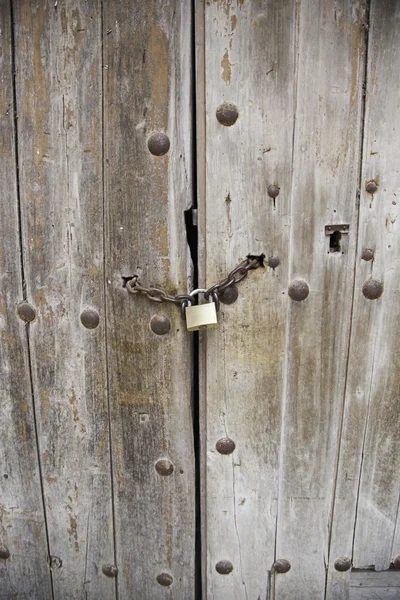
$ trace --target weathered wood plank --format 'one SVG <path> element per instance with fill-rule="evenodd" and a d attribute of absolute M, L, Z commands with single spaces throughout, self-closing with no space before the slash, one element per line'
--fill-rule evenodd
<path fill-rule="evenodd" d="M 311 0 L 297 4 L 297 95 L 294 136 L 290 263 L 290 282 L 305 281 L 309 288 L 309 296 L 303 300 L 294 292 L 289 304 L 285 395 L 284 396 L 277 535 L 277 558 L 286 559 L 291 563 L 291 570 L 284 574 L 275 573 L 275 598 L 324 599 L 329 542 L 329 531 L 346 371 L 356 237 L 358 169 L 363 72 L 364 28 L 364 1 L 333 3 L 328 0 Z M 339 246 L 328 234 L 325 227 L 346 224 L 348 233 L 342 233 Z"/>
<path fill-rule="evenodd" d="M 353 587 L 350 590 L 350 600 L 398 600 L 399 596 L 399 588 L 362 588 L 358 589 Z"/>
<path fill-rule="evenodd" d="M 360 587 L 358 586 L 377 588 L 400 588 L 400 571 L 382 571 L 378 572 L 374 571 L 361 571 L 353 570 L 350 574 L 350 587 Z M 400 594 L 399 589 L 396 593 Z"/>
<path fill-rule="evenodd" d="M 115 581 L 102 573 L 102 566 L 114 562 L 105 347 L 105 313 L 104 309 L 101 90 L 101 4 L 99 0 L 53 2 L 24 0 L 14 3 L 16 30 L 16 72 L 20 185 L 27 294 L 37 308 L 37 318 L 30 329 L 34 394 L 36 399 L 40 449 L 51 554 L 61 560 L 54 561 L 53 574 L 55 598 L 72 599 L 83 598 L 115 599 Z M 99 313 L 100 325 L 92 330 L 84 327 L 79 316 L 87 307 Z"/>
<path fill-rule="evenodd" d="M 400 554 L 399 539 L 395 537 L 400 481 L 396 458 L 400 445 L 398 402 L 400 356 L 399 323 L 400 230 L 398 224 L 398 198 L 400 191 L 399 167 L 398 163 L 400 115 L 398 101 L 398 85 L 393 74 L 400 68 L 399 45 L 400 6 L 394 1 L 379 2 L 372 0 L 370 18 L 364 148 L 363 152 L 361 200 L 354 311 L 346 401 L 332 536 L 332 562 L 338 554 L 352 557 L 354 567 L 374 566 L 376 570 L 387 569 L 395 556 Z M 383 294 L 379 299 L 371 300 L 363 296 L 364 283 L 374 279 L 383 282 Z M 343 578 L 332 568 L 330 572 L 330 586 L 338 592 L 329 591 L 328 598 L 346 598 L 345 593 L 337 583 Z M 373 194 L 367 193 L 366 186 L 372 180 L 377 182 L 377 191 Z M 373 250 L 373 260 L 362 260 L 366 249 Z M 355 525 L 356 529 L 353 548 L 353 529 Z"/>
<path fill-rule="evenodd" d="M 48 600 L 52 598 L 50 573 L 47 561 L 48 553 L 37 450 L 27 347 L 26 324 L 17 317 L 17 307 L 23 299 L 20 255 L 15 145 L 12 63 L 12 27 L 9 3 L 1 2 L 0 7 L 0 227 L 0 406 L 0 465 L 1 490 L 0 501 L 0 598 L 41 598 Z"/>
<path fill-rule="evenodd" d="M 218 328 L 201 336 L 204 348 L 202 369 L 205 374 L 202 403 L 205 422 L 203 453 L 206 464 L 206 517 L 207 583 L 204 598 L 265 598 L 269 592 L 269 576 L 274 559 L 282 396 L 286 321 L 291 173 L 293 122 L 295 14 L 292 2 L 218 2 L 205 3 L 205 43 L 206 141 L 197 151 L 206 153 L 206 190 L 200 197 L 199 216 L 202 229 L 200 236 L 201 285 L 207 287 L 217 282 L 250 253 L 279 259 L 274 268 L 269 267 L 250 273 L 248 279 L 239 285 L 239 299 L 231 306 L 221 305 Z M 223 103 L 235 103 L 239 116 L 234 126 L 224 126 L 216 119 L 216 110 Z M 223 455 L 216 450 L 216 442 L 227 436 L 237 445 L 233 455 Z M 224 559 L 233 564 L 231 575 L 220 575 L 215 565 Z M 268 187 L 276 184 L 280 189 L 277 199 L 269 197 Z"/>
<path fill-rule="evenodd" d="M 138 275 L 142 284 L 160 287 L 172 293 L 187 291 L 190 262 L 185 229 L 184 211 L 190 207 L 192 200 L 191 47 L 191 3 L 172 0 L 162 3 L 155 1 L 134 3 L 125 1 L 104 3 L 104 84 L 105 176 L 107 231 L 106 257 L 109 366 L 112 412 L 113 471 L 115 476 L 116 535 L 119 574 L 118 585 L 120 598 L 165 598 L 166 590 L 157 580 L 158 575 L 165 574 L 174 580 L 168 591 L 169 598 L 189 599 L 194 597 L 194 552 L 195 530 L 194 464 L 191 415 L 191 392 L 192 368 L 191 337 L 186 331 L 178 307 L 171 305 L 157 305 L 142 297 L 132 296 L 122 286 L 122 277 Z M 170 149 L 164 156 L 155 156 L 147 149 L 150 135 L 164 132 L 169 137 Z M 159 336 L 150 329 L 150 321 L 154 315 L 163 315 L 170 320 L 170 332 Z M 174 465 L 172 474 L 163 476 L 156 471 L 155 465 L 158 460 L 168 460 Z"/>

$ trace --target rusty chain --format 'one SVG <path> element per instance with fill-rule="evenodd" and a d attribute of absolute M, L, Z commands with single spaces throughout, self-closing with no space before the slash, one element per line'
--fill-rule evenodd
<path fill-rule="evenodd" d="M 237 284 L 246 278 L 250 270 L 256 269 L 263 266 L 264 255 L 257 257 L 249 256 L 232 270 L 226 278 L 204 291 L 204 297 L 208 302 L 211 296 L 216 303 L 217 311 L 219 307 L 219 297 L 229 288 Z M 154 287 L 144 287 L 139 281 L 138 276 L 135 276 L 126 281 L 126 288 L 129 293 L 143 295 L 153 302 L 162 303 L 168 302 L 180 305 L 183 311 L 184 307 L 192 305 L 194 298 L 194 294 L 203 290 L 196 290 L 190 294 L 179 294 L 174 296 L 167 294 L 164 290 Z"/>

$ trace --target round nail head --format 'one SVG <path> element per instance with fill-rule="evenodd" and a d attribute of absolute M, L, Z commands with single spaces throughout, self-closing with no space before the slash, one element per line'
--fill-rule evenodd
<path fill-rule="evenodd" d="M 232 126 L 237 121 L 238 117 L 238 108 L 234 104 L 230 103 L 224 103 L 217 107 L 216 113 L 216 117 L 219 123 L 224 126 Z"/>
<path fill-rule="evenodd" d="M 267 263 L 270 268 L 274 269 L 278 267 L 280 263 L 280 261 L 278 257 L 269 257 Z"/>
<path fill-rule="evenodd" d="M 335 569 L 342 572 L 347 571 L 351 568 L 351 559 L 348 557 L 342 556 L 335 560 L 334 565 Z"/>
<path fill-rule="evenodd" d="M 228 455 L 232 453 L 235 449 L 236 446 L 235 443 L 232 439 L 228 438 L 220 438 L 216 443 L 216 448 L 219 453 L 224 455 Z"/>
<path fill-rule="evenodd" d="M 367 248 L 365 249 L 364 249 L 361 256 L 362 260 L 366 261 L 370 261 L 374 259 L 374 253 L 372 249 Z"/>
<path fill-rule="evenodd" d="M 274 562 L 273 567 L 274 571 L 278 573 L 286 573 L 290 570 L 291 566 L 288 560 L 284 559 L 279 559 Z"/>
<path fill-rule="evenodd" d="M 102 566 L 102 571 L 104 575 L 108 577 L 113 578 L 117 577 L 118 573 L 118 568 L 114 565 L 110 564 L 106 564 Z"/>
<path fill-rule="evenodd" d="M 395 569 L 400 569 L 400 555 L 398 556 L 397 556 L 393 559 L 392 564 Z"/>
<path fill-rule="evenodd" d="M 174 468 L 173 464 L 168 460 L 166 459 L 162 459 L 157 461 L 155 465 L 155 469 L 159 475 L 164 476 L 168 476 L 172 474 L 174 469 Z"/>
<path fill-rule="evenodd" d="M 173 578 L 170 574 L 166 573 L 162 573 L 156 576 L 156 578 L 158 583 L 162 586 L 168 587 L 169 586 L 173 583 Z"/>
<path fill-rule="evenodd" d="M 383 283 L 376 279 L 370 279 L 363 284 L 362 292 L 365 298 L 372 300 L 378 299 L 382 295 L 383 291 Z"/>
<path fill-rule="evenodd" d="M 377 193 L 376 192 L 378 188 L 377 184 L 375 181 L 371 180 L 372 181 L 367 182 L 366 187 L 366 191 L 371 194 Z"/>
<path fill-rule="evenodd" d="M 301 280 L 295 280 L 289 285 L 288 293 L 291 298 L 296 301 L 303 301 L 308 297 L 309 293 L 309 286 L 305 281 Z"/>
<path fill-rule="evenodd" d="M 53 569 L 58 569 L 62 567 L 62 561 L 59 557 L 55 556 L 51 556 L 50 559 L 50 568 Z"/>
<path fill-rule="evenodd" d="M 100 321 L 99 315 L 97 311 L 93 309 L 88 308 L 83 310 L 80 316 L 80 319 L 82 324 L 85 328 L 92 329 L 96 328 L 99 324 L 99 319 Z"/>
<path fill-rule="evenodd" d="M 161 156 L 166 154 L 169 150 L 170 146 L 170 142 L 169 138 L 166 134 L 162 133 L 157 133 L 150 136 L 148 140 L 148 148 L 151 154 L 155 156 Z"/>
<path fill-rule="evenodd" d="M 156 315 L 151 318 L 150 325 L 151 329 L 155 334 L 160 335 L 164 335 L 169 333 L 171 327 L 170 320 L 166 317 L 162 315 Z"/>
<path fill-rule="evenodd" d="M 20 319 L 24 321 L 25 322 L 29 323 L 35 320 L 36 314 L 35 308 L 29 303 L 27 302 L 23 302 L 18 305 L 17 309 L 17 313 Z"/>
<path fill-rule="evenodd" d="M 233 304 L 237 299 L 239 294 L 238 287 L 234 284 L 232 284 L 232 285 L 226 288 L 219 296 L 219 300 L 223 303 L 227 305 Z"/>
<path fill-rule="evenodd" d="M 230 574 L 233 570 L 233 566 L 231 562 L 226 560 L 220 560 L 215 566 L 216 571 L 221 575 L 225 575 Z"/>
<path fill-rule="evenodd" d="M 268 188 L 268 196 L 274 199 L 279 195 L 280 189 L 278 186 L 274 185 L 270 185 Z"/>
<path fill-rule="evenodd" d="M 7 559 L 10 557 L 10 553 L 8 549 L 6 547 L 0 546 L 0 559 Z"/>

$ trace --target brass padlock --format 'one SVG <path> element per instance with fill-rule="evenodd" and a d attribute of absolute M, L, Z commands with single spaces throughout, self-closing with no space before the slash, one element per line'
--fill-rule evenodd
<path fill-rule="evenodd" d="M 188 331 L 195 331 L 206 328 L 212 328 L 217 326 L 217 314 L 215 298 L 213 295 L 210 295 L 210 299 L 208 303 L 186 306 L 185 309 L 186 322 Z M 200 293 L 206 292 L 208 290 L 198 289 L 190 293 L 190 296 L 194 296 Z"/>

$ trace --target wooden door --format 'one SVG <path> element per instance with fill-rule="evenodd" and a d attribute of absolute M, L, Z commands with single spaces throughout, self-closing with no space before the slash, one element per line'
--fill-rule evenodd
<path fill-rule="evenodd" d="M 174 290 L 187 289 L 192 270 L 185 229 L 185 210 L 192 204 L 191 9 L 188 3 L 21 0 L 0 2 L 2 79 L 1 94 L 1 179 L 2 345 L 2 430 L 0 598 L 67 599 L 165 598 L 193 598 L 195 526 L 191 343 L 175 306 L 161 305 L 128 295 L 125 279 L 136 275 L 153 286 Z M 154 134 L 170 141 L 170 151 L 165 155 L 148 142 Z"/>
<path fill-rule="evenodd" d="M 28 0 L 0 0 L 0 374 L 0 481 L 0 599 L 81 600 L 367 600 L 400 597 L 399 472 L 399 251 L 399 136 L 400 4 L 395 0 Z M 237 301 L 220 306 L 217 328 L 188 334 L 178 306 L 160 300 L 160 289 L 173 296 L 216 284 L 250 254 L 264 263 L 239 283 Z M 132 281 L 152 289 L 147 294 L 129 294 Z"/>
<path fill-rule="evenodd" d="M 300 600 L 399 597 L 400 574 L 385 571 L 399 565 L 399 471 L 395 464 L 399 440 L 398 397 L 399 230 L 397 220 L 400 178 L 398 161 L 399 91 L 395 74 L 399 64 L 399 3 L 392 1 L 241 1 L 201 2 L 197 4 L 198 45 L 204 52 L 198 67 L 198 160 L 201 286 L 207 287 L 219 279 L 248 254 L 266 254 L 264 271 L 255 271 L 241 284 L 238 301 L 221 307 L 219 328 L 201 335 L 203 524 L 203 581 L 205 598 Z"/>

